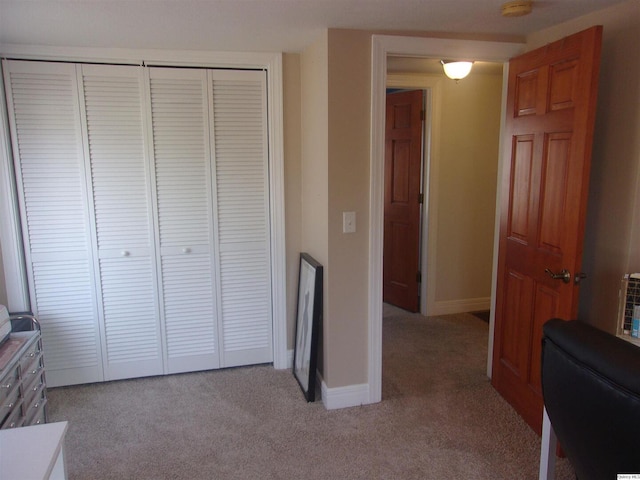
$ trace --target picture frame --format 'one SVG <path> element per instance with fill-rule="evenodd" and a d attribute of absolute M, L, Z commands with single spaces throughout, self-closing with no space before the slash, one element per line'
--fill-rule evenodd
<path fill-rule="evenodd" d="M 318 338 L 323 308 L 323 266 L 308 254 L 303 252 L 300 256 L 299 277 L 293 367 L 293 373 L 308 403 L 315 401 L 315 390 L 318 347 Z"/>

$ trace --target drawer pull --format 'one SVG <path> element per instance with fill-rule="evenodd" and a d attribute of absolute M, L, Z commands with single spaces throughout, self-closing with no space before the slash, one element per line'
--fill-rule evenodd
<path fill-rule="evenodd" d="M 10 383 L 2 385 L 2 388 L 11 389 L 12 385 L 13 384 Z"/>
<path fill-rule="evenodd" d="M 33 408 L 36 409 L 41 405 L 38 403 L 37 403 L 33 405 Z"/>
<path fill-rule="evenodd" d="M 182 248 L 182 253 L 186 254 L 191 253 L 191 248 L 185 247 L 186 248 Z"/>
<path fill-rule="evenodd" d="M 8 403 L 10 404 L 6 405 L 6 408 L 10 409 L 14 407 L 12 406 L 16 405 L 12 402 L 13 403 Z"/>
<path fill-rule="evenodd" d="M 122 251 L 121 252 L 121 256 L 126 257 L 130 255 L 130 252 L 125 250 L 124 250 Z"/>

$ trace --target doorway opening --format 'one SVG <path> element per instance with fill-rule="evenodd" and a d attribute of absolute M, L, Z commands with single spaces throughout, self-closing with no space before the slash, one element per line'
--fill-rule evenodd
<path fill-rule="evenodd" d="M 470 76 L 459 82 L 445 78 L 438 59 L 393 56 L 387 60 L 387 88 L 422 89 L 425 93 L 424 126 L 423 132 L 424 145 L 421 170 L 422 224 L 420 230 L 420 262 L 414 267 L 422 276 L 419 311 L 424 315 L 437 315 L 451 313 L 487 311 L 490 305 L 490 286 L 496 202 L 503 67 L 499 62 L 477 62 Z M 396 172 L 385 166 L 385 198 L 389 197 L 389 186 L 393 184 L 388 177 Z M 385 199 L 385 245 L 383 255 L 387 256 L 387 203 Z M 386 139 L 385 157 L 389 156 L 390 144 Z M 411 201 L 419 203 L 417 194 Z"/>
<path fill-rule="evenodd" d="M 368 379 L 370 404 L 381 401 L 382 385 L 382 316 L 383 304 L 381 295 L 382 287 L 384 189 L 384 110 L 385 92 L 387 85 L 387 60 L 393 56 L 429 58 L 455 58 L 464 55 L 483 61 L 503 63 L 521 51 L 523 45 L 516 43 L 490 42 L 406 37 L 372 36 L 372 106 L 370 212 L 370 239 L 369 262 L 370 266 L 369 289 L 369 370 Z M 495 259 L 492 269 L 492 283 L 491 304 L 495 296 Z M 489 336 L 489 352 L 492 352 L 492 321 Z M 504 110 L 504 95 L 500 102 Z M 494 242 L 493 248 L 494 256 L 497 247 Z M 429 215 L 428 222 L 432 222 L 432 215 Z M 433 177 L 433 167 L 429 175 Z M 501 166 L 498 158 L 498 171 Z M 435 184 L 431 178 L 430 185 Z"/>

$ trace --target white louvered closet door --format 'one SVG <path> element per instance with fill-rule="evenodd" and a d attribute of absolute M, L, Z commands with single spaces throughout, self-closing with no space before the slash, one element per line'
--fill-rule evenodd
<path fill-rule="evenodd" d="M 207 90 L 207 74 L 205 70 L 189 69 L 149 68 L 151 105 L 153 124 L 153 141 L 163 304 L 165 326 L 167 369 L 169 373 L 219 368 L 216 297 L 215 292 L 212 192 Z"/>
<path fill-rule="evenodd" d="M 4 61 L 3 66 L 21 214 L 26 264 L 31 296 L 31 307 L 40 320 L 47 364 L 47 384 L 51 386 L 95 382 L 103 379 L 99 325 L 95 293 L 90 224 L 82 146 L 82 138 L 76 69 L 75 65 L 57 63 Z"/>
<path fill-rule="evenodd" d="M 153 237 L 152 205 L 145 137 L 144 75 L 142 67 L 97 65 L 81 65 L 82 83 L 88 143 L 85 156 L 89 161 L 99 276 L 95 279 L 101 293 L 98 299 L 102 318 L 105 380 L 162 374 L 164 370 L 157 294 L 155 252 Z"/>
<path fill-rule="evenodd" d="M 219 328 L 221 343 L 221 366 L 226 367 L 269 362 L 273 361 L 272 336 L 271 285 L 267 129 L 266 114 L 266 73 L 261 71 L 229 71 L 215 70 L 209 72 L 212 106 L 216 199 L 217 240 L 221 322 Z"/>
<path fill-rule="evenodd" d="M 159 68 L 38 62 L 3 61 L 32 308 L 41 321 L 46 352 L 48 385 L 56 386 L 259 363 L 273 362 L 266 86 L 266 72 Z"/>

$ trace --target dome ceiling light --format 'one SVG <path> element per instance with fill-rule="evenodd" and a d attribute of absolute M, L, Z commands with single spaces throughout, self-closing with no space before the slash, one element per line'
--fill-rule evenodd
<path fill-rule="evenodd" d="M 441 64 L 442 64 L 445 75 L 450 78 L 457 81 L 461 79 L 466 77 L 470 73 L 473 63 L 474 62 L 468 61 L 459 61 L 441 60 Z"/>

